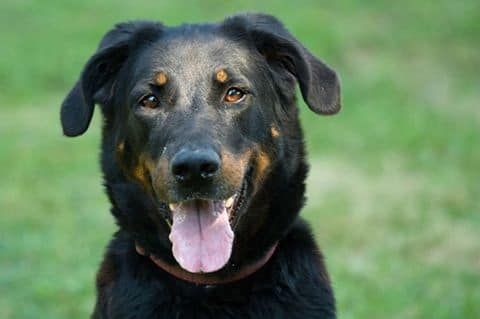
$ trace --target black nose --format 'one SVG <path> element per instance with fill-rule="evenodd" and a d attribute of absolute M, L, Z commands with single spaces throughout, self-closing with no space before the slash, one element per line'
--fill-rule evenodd
<path fill-rule="evenodd" d="M 216 151 L 210 148 L 203 149 L 182 149 L 174 155 L 171 161 L 171 171 L 176 180 L 180 182 L 203 181 L 213 178 L 218 172 L 220 168 L 220 158 Z"/>

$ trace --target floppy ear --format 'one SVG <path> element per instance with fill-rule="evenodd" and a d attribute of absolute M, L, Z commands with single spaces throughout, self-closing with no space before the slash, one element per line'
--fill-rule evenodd
<path fill-rule="evenodd" d="M 97 50 L 86 64 L 77 82 L 71 90 L 63 102 L 61 108 L 61 122 L 64 134 L 71 137 L 83 134 L 87 129 L 90 123 L 93 113 L 95 103 L 106 104 L 108 99 L 115 77 L 120 69 L 134 49 L 139 46 L 141 42 L 150 41 L 152 37 L 157 36 L 162 27 L 159 23 L 139 21 L 118 24 L 103 37 Z"/>
<path fill-rule="evenodd" d="M 335 72 L 324 63 L 311 54 L 300 42 L 289 33 L 279 20 L 272 16 L 263 14 L 241 14 L 227 19 L 224 23 L 231 26 L 240 27 L 254 44 L 259 52 L 273 65 L 279 64 L 286 70 L 295 76 L 299 84 L 302 95 L 309 108 L 316 113 L 327 115 L 336 113 L 341 109 L 340 98 L 340 85 L 339 80 Z M 273 64 L 270 62 L 277 62 Z"/>

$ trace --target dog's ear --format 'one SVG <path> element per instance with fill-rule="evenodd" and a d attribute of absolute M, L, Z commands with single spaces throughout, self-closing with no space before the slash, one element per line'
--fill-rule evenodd
<path fill-rule="evenodd" d="M 335 72 L 324 63 L 311 54 L 297 39 L 290 34 L 279 20 L 272 16 L 263 14 L 240 14 L 227 19 L 223 24 L 234 28 L 225 28 L 237 31 L 234 36 L 241 38 L 245 36 L 252 41 L 259 52 L 273 65 L 280 65 L 294 76 L 298 81 L 303 98 L 312 111 L 319 114 L 336 114 L 340 109 L 340 85 L 339 80 Z"/>
<path fill-rule="evenodd" d="M 118 72 L 135 49 L 143 43 L 150 41 L 160 33 L 162 29 L 162 25 L 158 23 L 141 21 L 137 21 L 118 24 L 103 37 L 96 52 L 87 62 L 78 80 L 63 102 L 61 108 L 61 122 L 64 134 L 71 137 L 83 134 L 87 129 L 90 123 L 93 113 L 95 103 L 103 104 L 107 103 L 111 93 L 115 78 Z"/>

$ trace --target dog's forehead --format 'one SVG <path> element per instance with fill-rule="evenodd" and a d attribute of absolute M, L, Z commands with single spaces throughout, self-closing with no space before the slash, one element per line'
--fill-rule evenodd
<path fill-rule="evenodd" d="M 216 72 L 220 69 L 228 69 L 234 72 L 239 72 L 248 68 L 251 64 L 249 61 L 251 57 L 251 53 L 246 46 L 222 35 L 214 30 L 200 30 L 193 29 L 191 32 L 175 30 L 161 38 L 151 45 L 145 50 L 137 61 L 138 65 L 137 70 L 138 76 L 151 76 L 160 71 L 183 80 L 193 80 L 212 76 Z"/>

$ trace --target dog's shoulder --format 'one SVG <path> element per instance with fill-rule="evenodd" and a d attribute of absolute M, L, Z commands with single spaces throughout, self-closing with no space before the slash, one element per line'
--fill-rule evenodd
<path fill-rule="evenodd" d="M 302 313 L 305 318 L 317 318 L 318 314 L 323 314 L 321 318 L 335 318 L 335 302 L 330 280 L 322 253 L 316 244 L 314 237 L 309 225 L 299 217 L 288 233 L 279 244 L 276 260 L 272 273 L 275 282 L 280 289 L 279 298 L 289 305 L 292 316 L 296 313 Z"/>

